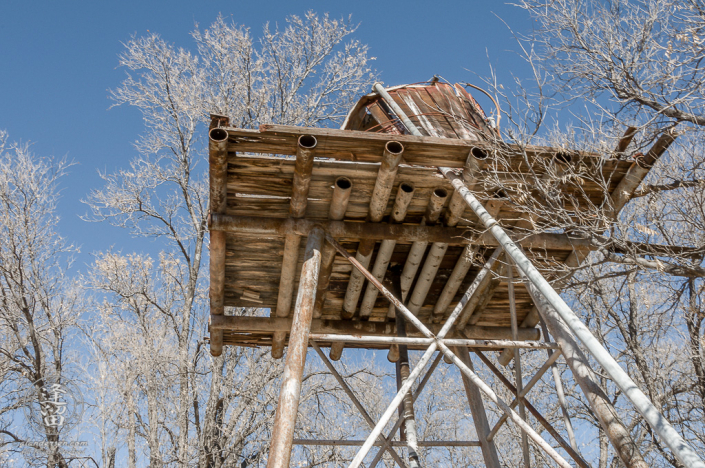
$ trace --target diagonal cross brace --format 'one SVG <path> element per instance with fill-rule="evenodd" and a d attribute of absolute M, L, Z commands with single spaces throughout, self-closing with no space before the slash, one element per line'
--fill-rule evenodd
<path fill-rule="evenodd" d="M 494 402 L 540 447 L 563 468 L 571 468 L 570 464 L 537 433 L 515 412 L 510 408 L 508 404 L 498 397 L 493 390 L 466 365 L 444 344 L 443 339 L 459 316 L 469 297 L 467 291 L 463 296 L 437 336 L 435 335 L 415 316 L 365 268 L 342 247 L 330 234 L 326 234 L 326 239 L 335 249 L 364 275 L 396 308 L 400 312 L 425 336 L 434 340 L 422 356 L 419 362 L 402 386 L 356 456 L 348 468 L 359 468 L 363 460 L 377 439 L 417 377 L 436 349 L 440 349 L 470 380 L 474 384 Z M 500 252 L 498 248 L 493 257 L 498 256 Z"/>
<path fill-rule="evenodd" d="M 319 356 L 320 358 L 336 379 L 358 410 L 370 427 L 374 427 L 374 422 L 370 416 L 345 381 L 322 351 L 315 341 L 308 341 Z M 401 468 L 407 468 L 407 466 L 401 458 L 393 448 L 389 438 L 380 435 L 378 439 L 382 444 L 383 450 L 388 450 L 394 459 Z"/>

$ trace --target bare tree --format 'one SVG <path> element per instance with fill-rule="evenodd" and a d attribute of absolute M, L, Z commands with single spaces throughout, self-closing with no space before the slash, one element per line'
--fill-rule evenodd
<path fill-rule="evenodd" d="M 62 444 L 70 435 L 64 425 L 63 415 L 56 413 L 54 420 L 49 413 L 37 420 L 26 417 L 22 411 L 46 398 L 53 384 L 62 385 L 72 378 L 73 351 L 69 344 L 82 308 L 80 290 L 67 274 L 75 248 L 64 240 L 56 231 L 57 222 L 58 180 L 65 172 L 68 163 L 33 156 L 27 144 L 8 144 L 6 133 L 0 132 L 0 380 L 0 447 L 7 457 L 8 465 L 42 464 L 49 467 L 67 467 L 67 461 Z"/>
<path fill-rule="evenodd" d="M 227 115 L 233 124 L 244 128 L 272 122 L 300 125 L 323 125 L 339 121 L 359 93 L 375 79 L 367 65 L 367 48 L 354 41 L 344 42 L 355 29 L 348 20 L 335 20 L 309 13 L 303 18 L 291 16 L 282 30 L 265 27 L 260 40 L 253 38 L 249 30 L 218 18 L 209 28 L 192 32 L 197 49 L 193 53 L 166 43 L 156 34 L 130 39 L 119 61 L 129 72 L 121 86 L 111 92 L 115 103 L 135 106 L 143 113 L 145 132 L 136 143 L 137 155 L 130 168 L 104 175 L 105 187 L 92 193 L 87 201 L 96 220 L 106 220 L 136 235 L 158 239 L 162 250 L 158 262 L 144 255 L 100 254 L 95 266 L 93 287 L 105 293 L 97 348 L 111 366 L 127 378 L 119 386 L 125 414 L 115 420 L 127 436 L 130 465 L 137 463 L 134 453 L 143 441 L 152 466 L 201 466 L 248 465 L 263 457 L 262 438 L 272 413 L 272 381 L 279 373 L 279 363 L 254 350 L 230 350 L 219 358 L 210 358 L 203 338 L 207 317 L 205 264 L 206 218 L 208 211 L 205 140 L 209 112 Z"/>

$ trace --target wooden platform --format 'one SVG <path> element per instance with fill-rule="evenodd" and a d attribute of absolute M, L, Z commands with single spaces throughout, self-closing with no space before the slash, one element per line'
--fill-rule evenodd
<path fill-rule="evenodd" d="M 382 223 L 388 223 L 398 186 L 405 182 L 413 185 L 415 191 L 403 225 L 412 226 L 420 224 L 431 194 L 438 189 L 447 190 L 446 211 L 453 192 L 450 183 L 438 172 L 436 165 L 462 169 L 472 148 L 481 148 L 489 154 L 500 150 L 506 162 L 501 169 L 507 173 L 507 185 L 514 179 L 509 174 L 534 172 L 540 177 L 559 151 L 545 147 L 517 148 L 485 141 L 337 130 L 264 125 L 257 131 L 223 127 L 227 134 L 227 206 L 219 219 L 247 220 L 248 228 L 230 228 L 226 235 L 224 254 L 225 278 L 222 294 L 224 307 L 259 308 L 261 316 L 274 315 L 280 286 L 285 241 L 283 229 L 257 228 L 257 219 L 284 221 L 289 219 L 298 137 L 312 134 L 317 140 L 304 221 L 327 221 L 334 181 L 343 175 L 352 181 L 352 190 L 343 221 L 347 223 L 364 223 L 368 218 L 371 198 L 385 145 L 389 140 L 403 144 L 403 158 L 397 172 Z M 465 245 L 472 243 L 481 244 L 475 262 L 444 314 L 448 315 L 494 249 L 494 244 L 482 232 L 474 215 L 467 208 L 454 232 L 465 234 L 452 239 L 418 316 L 425 322 L 430 322 L 434 306 Z M 576 247 L 585 248 L 585 242 L 557 234 L 518 240 L 549 279 Z M 504 338 L 510 323 L 506 282 L 494 280 L 496 288 L 487 303 L 472 314 L 471 326 L 482 327 L 482 336 L 467 337 Z M 574 154 L 571 164 L 588 163 L 600 169 L 604 175 L 605 186 L 584 182 L 581 196 L 598 206 L 612 192 L 630 167 L 631 162 L 603 158 L 599 155 Z M 352 324 L 360 319 L 357 313 L 350 321 L 342 318 L 343 301 L 351 274 L 351 265 L 338 255 L 335 260 L 320 320 Z M 218 328 L 223 330 L 223 345 L 270 346 L 273 332 L 282 328 L 281 321 L 276 327 L 261 320 L 262 325 L 248 330 L 232 326 L 237 319 L 217 317 Z M 480 184 L 475 191 L 505 227 L 513 226 L 526 217 L 498 194 L 485 192 Z M 531 311 L 532 303 L 524 287 L 518 283 L 516 290 L 517 309 L 519 322 Z M 387 321 L 388 302 L 379 295 L 367 322 Z M 392 264 L 404 264 L 412 242 L 399 240 L 392 255 Z M 337 238 L 354 256 L 362 236 Z M 300 244 L 294 284 L 295 297 L 306 238 Z M 445 212 L 434 229 L 444 229 Z M 379 245 L 378 241 L 370 265 L 371 270 Z M 483 176 L 482 168 L 475 178 L 482 180 Z M 211 229 L 224 229 L 222 223 Z M 579 212 L 581 206 L 568 207 Z M 218 261 L 212 252 L 211 262 Z"/>

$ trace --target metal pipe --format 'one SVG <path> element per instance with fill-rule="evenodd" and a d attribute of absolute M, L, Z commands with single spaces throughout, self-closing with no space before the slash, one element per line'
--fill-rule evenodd
<path fill-rule="evenodd" d="M 546 371 L 552 366 L 561 354 L 559 350 L 552 353 L 544 364 L 536 373 L 529 383 L 520 390 L 517 387 L 518 393 L 516 398 L 510 403 L 510 407 L 513 408 L 519 404 L 519 397 L 523 398 L 541 378 Z M 500 417 L 500 418 L 487 436 L 488 440 L 492 440 L 507 419 L 506 413 Z"/>
<path fill-rule="evenodd" d="M 551 306 L 532 283 L 526 281 L 527 288 L 543 319 L 553 336 L 560 344 L 567 363 L 573 374 L 574 379 L 578 384 L 586 397 L 589 404 L 608 438 L 611 442 L 618 456 L 628 468 L 634 467 L 643 468 L 647 466 L 639 451 L 638 446 L 632 438 L 627 427 L 623 424 L 609 398 L 601 387 L 598 377 L 591 368 L 587 359 L 562 320 Z"/>
<path fill-rule="evenodd" d="M 514 261 L 530 282 L 556 311 L 570 329 L 583 343 L 607 373 L 681 463 L 688 467 L 705 468 L 705 463 L 678 433 L 622 368 L 602 346 L 590 331 L 536 269 L 531 262 L 471 193 L 457 176 L 448 168 L 438 168 L 450 180 L 456 190 L 460 192 L 467 203 L 502 246 L 505 251 Z"/>
<path fill-rule="evenodd" d="M 210 221 L 212 231 L 219 230 L 246 236 L 259 236 L 282 237 L 292 233 L 305 237 L 315 226 L 321 226 L 335 238 L 358 239 L 371 242 L 372 248 L 377 240 L 393 239 L 399 242 L 411 242 L 424 241 L 426 245 L 430 242 L 443 242 L 452 245 L 466 245 L 471 244 L 492 247 L 499 246 L 497 240 L 489 233 L 472 237 L 464 228 L 423 225 L 394 224 L 302 219 L 234 216 L 212 213 Z M 529 249 L 571 251 L 577 248 L 589 250 L 593 247 L 588 239 L 575 239 L 563 234 L 542 233 L 528 236 L 517 236 L 522 246 Z"/>
<path fill-rule="evenodd" d="M 281 272 L 275 316 L 278 317 L 288 317 L 290 313 L 292 302 L 296 269 L 298 261 L 301 236 L 290 231 L 285 238 Z M 279 360 L 283 355 L 284 346 L 286 337 L 286 331 L 274 332 L 271 353 L 272 357 Z"/>
<path fill-rule="evenodd" d="M 316 138 L 311 135 L 302 135 L 298 140 L 296 161 L 294 171 L 292 189 L 292 195 L 290 203 L 290 215 L 295 218 L 299 218 L 304 217 L 307 204 L 307 198 L 310 186 L 311 174 L 314 160 L 313 151 L 317 144 Z"/>
<path fill-rule="evenodd" d="M 572 424 L 568 411 L 563 387 L 559 370 L 557 364 L 551 365 L 552 375 L 563 417 L 564 423 L 571 447 L 577 452 L 579 451 Z M 546 342 L 550 342 L 550 335 L 546 326 L 545 322 L 541 320 L 541 326 L 543 338 Z M 547 350 L 547 353 L 550 359 L 555 352 Z"/>
<path fill-rule="evenodd" d="M 401 411 L 401 415 L 404 420 L 402 434 L 407 443 L 408 451 L 409 465 L 413 468 L 420 468 L 415 417 L 411 392 L 410 391 L 405 394 L 400 407 Z M 399 388 L 410 375 L 409 359 L 407 346 L 403 345 L 399 345 L 399 358 L 396 363 L 397 373 L 397 384 Z M 406 338 L 406 322 L 402 316 L 398 316 L 396 322 L 397 334 L 399 338 Z M 399 276 L 397 272 L 396 276 L 393 280 L 395 289 L 399 290 Z"/>
<path fill-rule="evenodd" d="M 418 318 L 414 315 L 364 268 L 354 259 L 331 237 L 327 234 L 326 239 L 351 263 L 362 272 L 367 279 L 378 287 L 384 296 L 420 331 L 429 338 L 434 338 L 433 342 L 422 356 L 417 365 L 394 398 L 363 446 L 350 464 L 348 468 L 358 468 L 369 451 L 373 442 L 379 435 L 406 394 L 410 389 L 412 384 L 437 348 L 441 349 L 446 356 L 450 357 L 463 373 L 505 412 L 509 413 L 511 418 L 523 431 L 527 432 L 534 442 L 538 445 L 563 468 L 571 468 L 569 464 L 537 433 L 512 410 L 508 406 L 503 400 L 499 399 L 492 389 L 486 384 L 456 356 L 452 352 L 444 343 L 443 339 L 450 330 L 454 322 L 460 314 L 470 294 L 466 293 L 437 336 L 430 332 Z"/>
<path fill-rule="evenodd" d="M 370 427 L 374 427 L 374 422 L 368 413 L 357 398 L 352 390 L 318 346 L 315 341 L 315 339 L 310 338 L 310 343 L 323 362 L 338 382 L 341 387 L 351 400 Z M 381 434 L 378 440 L 380 444 L 386 448 L 400 467 L 406 467 L 403 461 L 399 456 L 392 448 L 391 441 L 382 435 Z"/>
<path fill-rule="evenodd" d="M 383 218 L 396 175 L 398 166 L 403 153 L 403 144 L 394 141 L 390 141 L 385 144 L 382 162 L 379 170 L 371 198 L 368 219 L 371 223 L 379 223 Z M 349 279 L 343 306 L 342 317 L 348 319 L 354 316 L 358 301 L 364 285 L 364 279 L 354 268 Z M 358 247 L 357 258 L 360 263 L 368 267 L 374 250 L 375 240 L 360 235 L 361 240 Z"/>
<path fill-rule="evenodd" d="M 384 100 L 389 107 L 395 112 L 409 132 L 413 135 L 418 136 L 423 136 L 422 134 L 406 115 L 404 112 L 380 83 L 375 83 L 373 86 L 373 90 L 379 94 Z"/>
<path fill-rule="evenodd" d="M 433 322 L 436 323 L 442 321 L 446 310 L 460 287 L 474 261 L 475 256 L 479 250 L 479 246 L 475 245 L 467 245 L 464 249 L 457 261 L 455 266 L 442 291 L 434 307 L 433 314 Z"/>
<path fill-rule="evenodd" d="M 347 342 L 361 344 L 377 344 L 417 346 L 427 346 L 433 342 L 433 339 L 427 338 L 391 336 L 371 336 L 349 335 L 317 333 L 310 333 L 310 339 L 322 342 Z M 558 345 L 554 343 L 534 342 L 515 340 L 485 340 L 463 339 L 447 338 L 443 341 L 449 346 L 475 348 L 502 349 L 505 347 L 515 349 L 559 349 Z"/>
<path fill-rule="evenodd" d="M 474 187 L 477 181 L 477 176 L 481 169 L 481 162 L 488 157 L 487 152 L 480 148 L 474 146 L 471 150 L 466 161 L 462 174 L 463 179 L 467 186 Z M 466 205 L 461 196 L 454 192 L 449 203 L 447 215 L 446 225 L 450 227 L 456 226 L 460 220 L 464 212 Z"/>
<path fill-rule="evenodd" d="M 443 259 L 449 245 L 445 243 L 434 243 L 429 250 L 415 287 L 408 304 L 408 308 L 416 315 L 423 305 Z"/>
<path fill-rule="evenodd" d="M 534 406 L 525 400 L 526 407 L 536 419 L 546 430 L 573 459 L 580 468 L 591 468 L 580 455 L 580 454 L 573 450 L 569 443 L 565 441 L 559 433 L 555 429 L 541 414 Z M 475 353 L 506 387 L 510 392 L 515 393 L 516 389 L 494 364 L 480 351 L 476 349 Z"/>
<path fill-rule="evenodd" d="M 379 281 L 383 280 L 396 245 L 396 240 L 390 239 L 381 241 L 372 271 L 372 272 Z M 404 219 L 410 202 L 413 196 L 414 188 L 411 184 L 405 183 L 401 183 L 398 190 L 392 214 L 391 223 L 401 223 Z M 368 317 L 371 313 L 378 295 L 378 290 L 371 285 L 368 285 L 360 307 L 360 317 Z"/>
<path fill-rule="evenodd" d="M 429 242 L 427 241 L 416 241 L 411 246 L 401 277 L 402 300 L 405 302 Z M 433 225 L 438 221 L 448 194 L 446 190 L 442 188 L 438 188 L 433 191 L 429 200 L 425 214 L 421 222 L 421 226 Z"/>
<path fill-rule="evenodd" d="M 296 445 L 309 445 L 332 446 L 362 446 L 365 441 L 363 440 L 336 440 L 314 439 L 294 439 L 293 444 Z M 481 441 L 418 441 L 417 444 L 421 447 L 477 447 L 481 446 Z M 403 441 L 390 441 L 390 445 L 393 447 L 407 447 L 407 442 Z M 382 442 L 377 441 L 372 446 L 384 446 Z"/>
<path fill-rule="evenodd" d="M 314 318 L 319 318 L 324 304 L 335 257 L 335 250 L 327 243 L 323 246 L 322 255 L 321 270 L 314 309 Z M 347 177 L 339 177 L 335 182 L 333 188 L 333 193 L 330 205 L 328 219 L 335 221 L 339 221 L 343 220 L 349 200 L 352 188 L 352 182 Z"/>
<path fill-rule="evenodd" d="M 308 341 L 321 258 L 321 251 L 324 234 L 321 228 L 313 230 L 308 237 L 294 313 L 294 318 L 290 334 L 289 345 L 272 433 L 267 468 L 288 468 L 291 454 L 292 444 L 300 397 L 302 379 L 308 346 Z"/>
<path fill-rule="evenodd" d="M 420 395 L 429 379 L 440 362 L 442 355 L 439 353 L 432 362 L 423 378 L 418 385 L 416 389 L 412 394 L 412 401 L 415 402 L 419 395 Z M 388 434 L 388 438 L 392 436 L 400 428 L 403 421 L 403 417 L 398 417 Z M 381 459 L 385 451 L 386 450 L 379 450 L 370 464 L 368 468 L 375 468 L 378 463 Z"/>
<path fill-rule="evenodd" d="M 403 145 L 395 141 L 390 141 L 386 143 L 382 160 L 373 191 L 370 202 L 369 215 L 369 220 L 374 223 L 380 222 L 384 216 L 394 183 L 398 167 L 403 155 Z"/>
<path fill-rule="evenodd" d="M 313 150 L 317 144 L 317 139 L 311 135 L 303 135 L 298 138 L 297 152 L 292 185 L 292 194 L 290 202 L 290 215 L 294 218 L 300 218 L 304 217 L 307 205 L 312 170 L 314 161 Z M 285 241 L 277 303 L 275 314 L 279 317 L 286 317 L 290 314 L 293 295 L 295 274 L 298 261 L 300 242 L 300 235 L 288 231 L 285 235 Z M 286 334 L 280 332 L 273 336 L 271 353 L 272 357 L 278 359 L 282 357 L 286 338 Z"/>
<path fill-rule="evenodd" d="M 518 324 L 515 299 L 514 290 L 513 270 L 514 268 L 511 259 L 507 258 L 507 264 L 506 268 L 507 274 L 508 296 L 509 295 L 511 324 L 513 339 L 516 340 L 518 333 Z M 520 349 L 514 349 L 515 371 L 516 393 L 516 399 L 518 403 L 519 415 L 522 420 L 526 420 L 525 408 L 523 402 L 523 376 L 521 362 Z M 526 433 L 521 433 L 523 461 L 525 468 L 530 468 L 531 462 L 528 441 Z"/>
<path fill-rule="evenodd" d="M 492 279 L 493 271 L 500 266 L 496 261 L 502 253 L 501 249 L 495 249 L 493 253 L 483 267 L 478 273 L 473 281 L 474 288 L 472 291 L 472 295 L 465 305 L 458 323 L 459 328 L 464 328 L 468 322 L 472 314 L 482 295 L 486 290 L 489 283 Z"/>
<path fill-rule="evenodd" d="M 481 446 L 486 468 L 500 468 L 497 451 L 494 441 L 488 437 L 489 431 L 489 425 L 481 393 L 477 387 L 465 376 L 461 374 L 463 378 L 463 382 L 471 411 L 472 417 Z M 474 372 L 472 361 L 466 348 L 454 347 L 455 354 Z"/>
<path fill-rule="evenodd" d="M 209 174 L 210 196 L 209 202 L 211 213 L 225 213 L 227 206 L 227 155 L 228 133 L 224 128 L 214 128 L 209 131 Z M 224 315 L 225 256 L 226 244 L 226 232 L 211 230 L 210 235 L 210 284 L 209 291 L 211 315 Z M 210 333 L 210 347 L 212 356 L 218 356 L 222 355 L 223 337 L 222 332 L 213 329 Z"/>

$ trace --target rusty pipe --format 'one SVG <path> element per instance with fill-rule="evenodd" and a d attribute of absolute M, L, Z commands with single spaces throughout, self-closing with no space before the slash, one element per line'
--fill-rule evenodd
<path fill-rule="evenodd" d="M 475 256 L 479 250 L 479 246 L 475 245 L 467 245 L 464 249 L 457 261 L 455 266 L 442 291 L 434 307 L 433 314 L 433 322 L 437 323 L 441 321 L 444 315 L 446 310 L 460 287 L 474 261 Z"/>
<path fill-rule="evenodd" d="M 428 241 L 417 241 L 412 244 L 401 276 L 402 301 L 406 301 L 410 289 L 428 244 Z M 422 226 L 429 225 L 433 225 L 438 221 L 448 194 L 446 190 L 442 188 L 437 188 L 432 193 L 428 203 L 427 208 L 421 223 Z"/>
<path fill-rule="evenodd" d="M 400 163 L 404 149 L 401 143 L 394 141 L 390 141 L 385 144 L 382 160 L 370 201 L 369 218 L 371 222 L 380 222 L 383 218 L 394 183 L 399 163 Z"/>
<path fill-rule="evenodd" d="M 317 318 L 321 316 L 322 309 L 324 304 L 335 257 L 335 250 L 327 243 L 323 246 L 322 253 L 322 262 L 314 311 L 314 317 Z M 345 177 L 339 177 L 335 182 L 333 189 L 333 194 L 329 210 L 328 218 L 333 221 L 341 221 L 344 217 L 349 200 L 352 188 L 352 184 L 351 180 Z"/>
<path fill-rule="evenodd" d="M 307 198 L 310 186 L 311 174 L 314 160 L 313 151 L 317 144 L 316 138 L 311 135 L 301 135 L 298 140 L 296 160 L 294 171 L 292 194 L 290 206 L 290 213 L 292 217 L 297 218 L 304 217 L 307 204 Z"/>
<path fill-rule="evenodd" d="M 488 156 L 486 151 L 477 147 L 473 147 L 466 161 L 462 174 L 463 179 L 467 186 L 471 189 L 477 184 L 477 176 L 482 168 L 482 163 Z M 449 203 L 446 221 L 446 225 L 450 227 L 456 226 L 459 222 L 464 212 L 466 205 L 462 197 L 456 192 L 454 192 Z"/>
<path fill-rule="evenodd" d="M 267 468 L 285 468 L 289 466 L 292 444 L 300 397 L 302 380 L 308 345 L 308 341 L 321 259 L 321 252 L 324 236 L 323 229 L 315 228 L 308 237 L 294 313 L 294 318 L 290 334 L 289 345 L 272 433 Z"/>
<path fill-rule="evenodd" d="M 413 196 L 414 188 L 411 184 L 405 183 L 401 183 L 398 190 L 392 214 L 391 223 L 401 223 L 404 219 L 410 202 Z M 396 245 L 396 240 L 390 239 L 381 242 L 373 268 L 372 273 L 379 281 L 383 280 L 390 260 Z M 368 317 L 371 313 L 378 295 L 378 290 L 372 285 L 368 284 L 367 288 L 360 307 L 360 317 Z"/>

